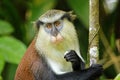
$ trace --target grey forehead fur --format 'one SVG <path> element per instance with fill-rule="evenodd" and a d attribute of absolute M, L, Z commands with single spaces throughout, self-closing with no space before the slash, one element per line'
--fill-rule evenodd
<path fill-rule="evenodd" d="M 41 16 L 40 16 L 39 20 L 46 23 L 51 22 L 53 22 L 59 19 L 66 13 L 67 13 L 67 12 L 60 10 L 50 10 L 48 11 Z"/>

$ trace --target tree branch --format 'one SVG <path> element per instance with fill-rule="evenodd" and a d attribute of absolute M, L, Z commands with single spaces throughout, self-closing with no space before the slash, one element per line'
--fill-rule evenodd
<path fill-rule="evenodd" d="M 99 37 L 98 33 L 100 28 L 99 23 L 99 0 L 88 0 L 90 1 L 89 4 L 90 8 L 89 11 L 90 9 L 89 14 L 89 51 L 90 65 L 95 64 L 98 62 L 99 52 L 98 48 L 99 49 L 98 45 L 99 47 Z"/>

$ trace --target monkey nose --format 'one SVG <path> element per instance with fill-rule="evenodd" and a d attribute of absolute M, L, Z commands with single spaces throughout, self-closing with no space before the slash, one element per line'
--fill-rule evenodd
<path fill-rule="evenodd" d="M 63 41 L 63 37 L 59 34 L 55 37 L 56 36 L 51 36 L 51 42 L 56 44 L 62 42 Z"/>
<path fill-rule="evenodd" d="M 58 32 L 52 32 L 51 35 L 55 37 L 58 35 Z"/>
<path fill-rule="evenodd" d="M 51 35 L 55 37 L 58 35 L 59 31 L 55 28 L 54 27 L 51 31 Z"/>

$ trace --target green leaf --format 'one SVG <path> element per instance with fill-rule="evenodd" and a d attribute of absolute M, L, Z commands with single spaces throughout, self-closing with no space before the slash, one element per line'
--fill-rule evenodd
<path fill-rule="evenodd" d="M 115 78 L 114 80 L 120 80 L 120 72 Z"/>
<path fill-rule="evenodd" d="M 67 0 L 68 3 L 73 10 L 77 15 L 80 20 L 82 20 L 83 24 L 88 28 L 89 22 L 89 1 L 87 0 Z"/>
<path fill-rule="evenodd" d="M 0 80 L 3 80 L 1 74 L 0 76 Z"/>
<path fill-rule="evenodd" d="M 5 61 L 3 56 L 0 54 L 0 74 L 1 74 L 3 70 L 5 65 Z"/>
<path fill-rule="evenodd" d="M 14 30 L 11 24 L 5 21 L 0 20 L 0 35 L 9 34 L 11 34 Z"/>
<path fill-rule="evenodd" d="M 5 60 L 8 62 L 17 64 L 21 61 L 20 60 L 22 57 L 26 49 L 26 47 L 23 43 L 16 39 L 12 37 L 1 37 L 0 40 L 0 51 L 1 55 L 3 55 Z"/>
<path fill-rule="evenodd" d="M 17 67 L 17 64 L 13 64 L 7 63 L 3 72 L 4 75 L 2 75 L 3 79 L 6 80 L 14 80 L 15 75 Z"/>

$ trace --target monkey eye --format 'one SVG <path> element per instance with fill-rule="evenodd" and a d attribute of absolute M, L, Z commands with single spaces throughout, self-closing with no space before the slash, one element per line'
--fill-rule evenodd
<path fill-rule="evenodd" d="M 52 28 L 52 24 L 51 23 L 47 23 L 46 26 L 49 30 L 50 29 Z"/>
<path fill-rule="evenodd" d="M 60 24 L 60 21 L 55 21 L 54 24 L 57 28 Z"/>

